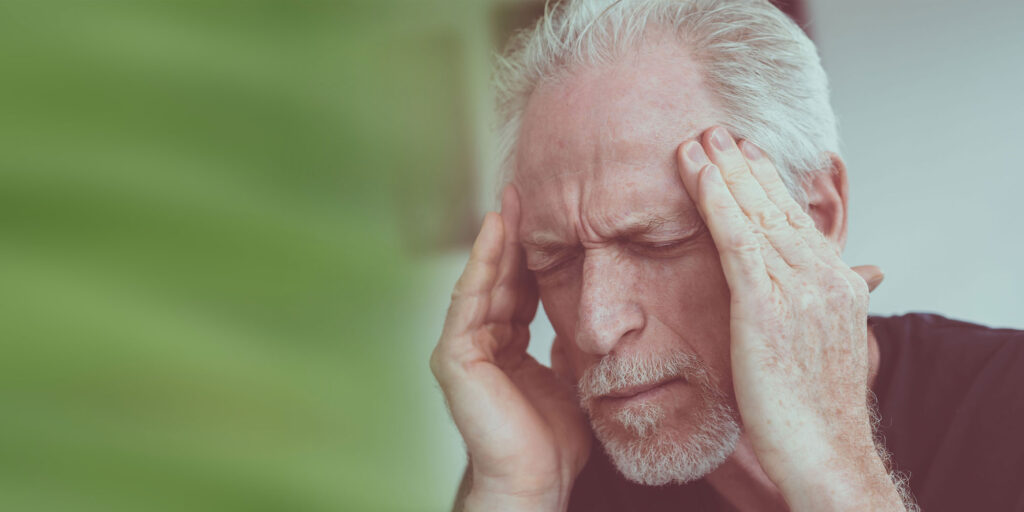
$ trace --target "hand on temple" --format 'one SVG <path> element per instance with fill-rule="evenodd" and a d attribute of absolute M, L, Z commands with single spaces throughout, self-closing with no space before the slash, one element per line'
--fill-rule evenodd
<path fill-rule="evenodd" d="M 867 315 L 869 284 L 877 285 L 882 276 L 876 266 L 850 268 L 817 229 L 811 217 L 792 199 L 772 162 L 753 143 L 742 141 L 742 150 L 724 128 L 714 128 L 704 133 L 702 143 L 691 141 L 679 146 L 680 175 L 712 234 L 731 293 L 730 320 L 732 374 L 736 400 L 745 431 L 764 471 L 782 491 L 792 510 L 881 509 L 902 509 L 900 499 L 874 447 L 867 399 L 868 359 Z"/>
<path fill-rule="evenodd" d="M 470 460 L 468 493 L 464 498 L 464 510 L 565 510 L 573 483 L 589 456 L 592 432 L 579 406 L 572 381 L 560 377 L 527 354 L 529 327 L 538 306 L 536 283 L 525 266 L 518 237 L 520 210 L 516 189 L 510 184 L 503 193 L 501 214 L 487 213 L 464 271 L 455 287 L 443 331 L 431 358 L 431 368 L 444 393 L 453 418 L 465 442 Z"/>

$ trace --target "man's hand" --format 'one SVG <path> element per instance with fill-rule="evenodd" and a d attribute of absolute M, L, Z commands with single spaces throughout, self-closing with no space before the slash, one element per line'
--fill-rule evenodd
<path fill-rule="evenodd" d="M 814 222 L 791 197 L 772 162 L 754 144 L 743 142 L 743 152 L 723 127 L 706 131 L 700 143 L 693 141 L 682 144 L 677 155 L 683 184 L 696 203 L 715 242 L 731 295 L 731 355 L 734 389 L 741 418 L 762 468 L 781 490 L 792 510 L 902 510 L 902 502 L 874 447 L 867 397 L 868 363 L 867 314 L 869 288 L 865 281 L 882 277 L 876 268 L 850 269 L 816 228 Z"/>
<path fill-rule="evenodd" d="M 466 444 L 470 460 L 470 490 L 464 501 L 465 510 L 503 511 L 508 510 L 541 511 L 566 509 L 573 483 L 589 456 L 591 437 L 589 426 L 579 408 L 572 382 L 559 377 L 526 353 L 529 337 L 528 327 L 538 307 L 536 284 L 524 263 L 518 236 L 520 206 L 515 188 L 509 185 L 503 194 L 501 214 L 487 213 L 464 272 L 456 284 L 442 334 L 431 358 L 431 368 L 442 389 L 454 420 Z"/>

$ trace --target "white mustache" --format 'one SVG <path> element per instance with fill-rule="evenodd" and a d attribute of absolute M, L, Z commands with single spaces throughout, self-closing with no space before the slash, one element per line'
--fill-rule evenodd
<path fill-rule="evenodd" d="M 705 364 L 694 355 L 679 350 L 660 356 L 622 356 L 611 354 L 604 357 L 598 363 L 586 370 L 576 386 L 580 402 L 585 410 L 589 410 L 588 404 L 595 398 L 621 389 L 655 383 L 677 377 L 681 377 L 692 383 L 698 384 L 705 388 L 709 382 L 708 371 Z"/>

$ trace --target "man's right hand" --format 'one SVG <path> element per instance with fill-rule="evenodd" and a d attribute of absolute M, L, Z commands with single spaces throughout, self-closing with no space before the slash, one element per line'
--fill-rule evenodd
<path fill-rule="evenodd" d="M 539 305 L 535 280 L 525 266 L 518 236 L 520 209 L 516 188 L 509 184 L 502 194 L 502 214 L 487 213 L 465 269 L 455 286 L 443 331 L 431 358 L 431 368 L 444 393 L 453 418 L 468 448 L 471 486 L 464 502 L 466 510 L 565 510 L 573 484 L 587 460 L 592 440 L 590 428 L 578 404 L 572 382 L 564 373 L 560 376 L 525 353 L 529 340 L 529 326 Z"/>

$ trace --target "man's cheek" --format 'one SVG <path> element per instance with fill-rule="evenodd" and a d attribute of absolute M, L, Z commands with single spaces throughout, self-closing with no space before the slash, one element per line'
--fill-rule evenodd
<path fill-rule="evenodd" d="M 646 304 L 652 315 L 665 324 L 696 351 L 700 357 L 712 366 L 713 373 L 723 377 L 729 374 L 729 291 L 714 246 L 693 252 L 685 258 L 662 262 L 654 276 L 654 283 L 647 287 L 649 300 Z"/>

